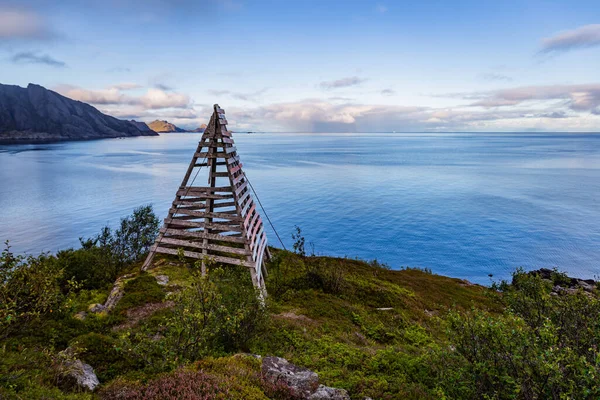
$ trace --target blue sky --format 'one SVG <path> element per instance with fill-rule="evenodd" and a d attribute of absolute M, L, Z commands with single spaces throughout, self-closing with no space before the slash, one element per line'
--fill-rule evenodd
<path fill-rule="evenodd" d="M 190 128 L 207 121 L 213 102 L 226 107 L 232 129 L 290 131 L 600 131 L 600 5 L 597 1 L 423 1 L 419 2 L 310 0 L 301 1 L 201 0 L 110 0 L 64 1 L 24 0 L 16 2 L 0 0 L 0 83 L 26 86 L 30 81 L 91 104 L 116 117 L 142 120 L 165 119 Z"/>

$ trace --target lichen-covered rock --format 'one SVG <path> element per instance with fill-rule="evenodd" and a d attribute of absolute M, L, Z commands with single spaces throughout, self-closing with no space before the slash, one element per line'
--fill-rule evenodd
<path fill-rule="evenodd" d="M 88 364 L 84 363 L 80 360 L 76 360 L 70 367 L 70 371 L 71 375 L 76 381 L 79 387 L 93 392 L 100 383 L 92 367 Z"/>
<path fill-rule="evenodd" d="M 169 281 L 169 277 L 166 275 L 158 275 L 155 277 L 158 284 L 163 286 L 167 285 Z"/>
<path fill-rule="evenodd" d="M 99 313 L 105 311 L 106 311 L 106 307 L 104 305 L 100 304 L 92 304 L 88 307 L 88 311 L 92 312 L 93 313 Z"/>
<path fill-rule="evenodd" d="M 308 400 L 350 400 L 350 396 L 346 390 L 329 387 L 320 384 L 316 391 L 308 397 Z"/>
<path fill-rule="evenodd" d="M 306 368 L 300 367 L 290 363 L 285 359 L 277 357 L 264 357 L 262 364 L 262 375 L 265 380 L 273 384 L 283 384 L 290 388 L 291 393 L 295 396 L 306 399 L 317 390 L 319 385 L 318 380 L 318 375 L 314 372 Z"/>
<path fill-rule="evenodd" d="M 74 316 L 75 319 L 81 320 L 85 320 L 87 316 L 87 312 L 83 311 L 76 313 Z"/>
<path fill-rule="evenodd" d="M 66 386 L 72 388 L 76 388 L 83 390 L 94 391 L 100 383 L 98 378 L 95 373 L 92 366 L 83 362 L 75 357 L 72 348 L 68 348 L 58 353 L 58 370 L 61 377 L 62 386 Z"/>

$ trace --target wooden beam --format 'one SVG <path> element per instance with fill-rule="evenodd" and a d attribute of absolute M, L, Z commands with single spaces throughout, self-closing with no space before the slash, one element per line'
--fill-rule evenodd
<path fill-rule="evenodd" d="M 161 228 L 160 232 L 166 234 L 176 236 L 187 237 L 199 239 L 205 239 L 243 244 L 245 243 L 245 239 L 241 237 L 236 236 L 216 234 L 199 231 L 191 231 L 184 229 L 165 228 Z"/>
<path fill-rule="evenodd" d="M 193 216 L 197 218 L 214 218 L 227 219 L 233 222 L 241 222 L 242 218 L 233 214 L 224 212 L 201 212 L 188 209 L 176 208 L 171 208 L 168 212 L 175 214 L 181 214 L 186 215 Z"/>
<path fill-rule="evenodd" d="M 245 248 L 231 247 L 200 242 L 194 242 L 186 240 L 176 239 L 164 237 L 160 243 L 161 244 L 169 244 L 184 247 L 191 247 L 197 249 L 201 249 L 221 252 L 242 255 L 247 256 L 248 254 Z"/>
<path fill-rule="evenodd" d="M 239 259 L 220 256 L 210 255 L 206 255 L 207 258 L 212 259 L 217 262 L 228 264 L 238 265 L 253 268 L 255 264 L 246 260 L 239 260 Z M 156 249 L 156 252 L 164 254 L 178 255 L 179 253 L 178 249 L 167 248 L 158 246 Z M 204 255 L 201 253 L 184 250 L 183 255 L 190 258 L 203 259 Z"/>

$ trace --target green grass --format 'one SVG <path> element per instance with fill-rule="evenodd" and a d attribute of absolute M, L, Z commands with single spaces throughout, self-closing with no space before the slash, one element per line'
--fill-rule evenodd
<path fill-rule="evenodd" d="M 273 250 L 276 258 L 269 263 L 267 285 L 269 295 L 267 301 L 272 317 L 266 332 L 250 344 L 250 351 L 257 354 L 281 356 L 317 372 L 323 384 L 348 389 L 355 399 L 367 396 L 384 399 L 403 398 L 436 398 L 427 387 L 429 358 L 432 350 L 446 343 L 444 315 L 451 309 L 465 310 L 474 307 L 496 313 L 502 310 L 494 292 L 484 287 L 414 269 L 390 270 L 377 264 L 342 258 L 304 257 L 289 252 Z M 83 290 L 72 300 L 72 314 L 54 318 L 45 318 L 25 328 L 16 335 L 0 343 L 4 351 L 0 356 L 0 398 L 41 398 L 88 399 L 98 397 L 85 394 L 64 394 L 54 387 L 48 361 L 40 355 L 39 348 L 57 352 L 69 346 L 77 350 L 81 359 L 94 367 L 104 387 L 111 386 L 111 382 L 149 382 L 161 372 L 177 367 L 177 363 L 151 369 L 141 360 L 131 359 L 128 349 L 123 348 L 123 338 L 146 336 L 161 332 L 165 321 L 173 312 L 168 308 L 160 309 L 137 324 L 118 330 L 114 328 L 127 320 L 129 311 L 145 305 L 164 301 L 166 293 L 189 286 L 193 269 L 190 263 L 181 264 L 176 257 L 158 257 L 156 269 L 141 273 L 138 265 L 127 272 L 135 274 L 122 282 L 124 294 L 116 308 L 106 315 L 89 315 L 83 322 L 72 317 L 78 311 L 85 310 L 90 304 L 105 302 L 109 290 Z M 230 391 L 240 398 L 266 399 L 269 392 L 259 380 L 260 362 L 253 357 L 232 356 L 222 358 L 208 358 L 186 367 L 203 371 L 225 382 Z M 163 287 L 156 282 L 156 275 L 167 275 L 170 283 Z"/>

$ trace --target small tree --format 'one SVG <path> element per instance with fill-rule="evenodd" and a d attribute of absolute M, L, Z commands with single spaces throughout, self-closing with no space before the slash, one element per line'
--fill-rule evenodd
<path fill-rule="evenodd" d="M 305 248 L 305 239 L 303 235 L 300 227 L 296 225 L 295 227 L 295 231 L 292 235 L 292 239 L 294 240 L 293 248 L 295 253 L 300 254 L 298 255 L 304 256 L 306 255 Z"/>

